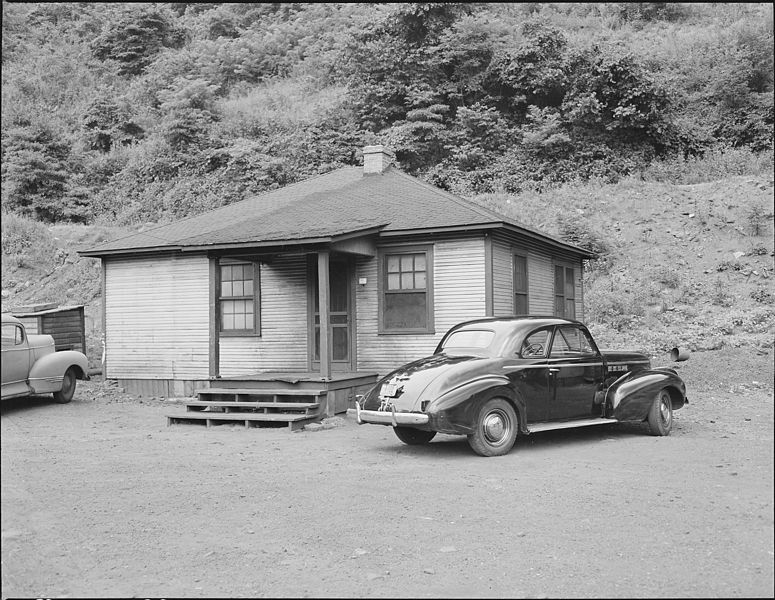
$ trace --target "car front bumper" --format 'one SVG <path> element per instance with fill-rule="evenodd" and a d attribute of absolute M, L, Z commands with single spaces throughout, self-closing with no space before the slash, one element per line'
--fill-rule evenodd
<path fill-rule="evenodd" d="M 355 407 L 347 410 L 348 415 L 355 416 L 357 423 L 362 424 L 366 423 L 375 424 L 389 425 L 394 427 L 399 426 L 417 426 L 426 425 L 429 421 L 429 415 L 423 413 L 411 412 L 379 411 L 361 409 L 359 404 L 356 400 Z"/>

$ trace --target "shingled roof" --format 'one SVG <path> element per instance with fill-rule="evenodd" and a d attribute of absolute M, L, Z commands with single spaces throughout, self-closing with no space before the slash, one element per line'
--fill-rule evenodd
<path fill-rule="evenodd" d="M 504 227 L 543 241 L 553 246 L 587 257 L 591 256 L 587 251 L 527 227 L 507 217 L 439 189 L 391 167 L 379 173 L 367 174 L 359 167 L 346 167 L 201 214 L 111 241 L 81 252 L 85 256 L 129 255 L 167 250 L 196 251 L 228 247 L 245 247 L 275 245 L 291 246 L 313 242 L 329 242 L 361 233 L 377 234 L 381 237 L 400 234 L 463 229 L 470 230 Z"/>

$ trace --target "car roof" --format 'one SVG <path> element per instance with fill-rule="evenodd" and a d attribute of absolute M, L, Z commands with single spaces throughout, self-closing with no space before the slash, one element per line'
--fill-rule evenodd
<path fill-rule="evenodd" d="M 461 328 L 470 325 L 483 324 L 487 324 L 499 331 L 507 329 L 522 328 L 534 329 L 546 326 L 563 325 L 571 324 L 576 325 L 584 325 L 580 321 L 553 316 L 521 315 L 516 316 L 504 317 L 490 317 L 470 320 L 457 324 L 454 329 Z"/>
<path fill-rule="evenodd" d="M 13 316 L 9 313 L 2 313 L 2 322 L 6 323 L 5 322 L 21 324 L 21 321 L 17 318 Z"/>

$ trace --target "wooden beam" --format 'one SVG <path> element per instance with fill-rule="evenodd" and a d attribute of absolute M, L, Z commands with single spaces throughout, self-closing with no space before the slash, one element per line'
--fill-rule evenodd
<path fill-rule="evenodd" d="M 101 362 L 104 380 L 108 378 L 107 367 L 107 286 L 107 275 L 106 271 L 107 269 L 106 258 L 100 258 L 101 270 L 101 281 L 102 299 L 101 297 L 102 319 Z"/>
<path fill-rule="evenodd" d="M 220 351 L 218 303 L 217 300 L 220 288 L 220 271 L 219 258 L 210 256 L 209 261 L 209 339 L 209 377 L 213 378 L 219 376 Z"/>
<path fill-rule="evenodd" d="M 493 259 L 493 241 L 490 233 L 485 233 L 484 237 L 485 251 L 485 316 L 494 316 L 494 296 Z"/>
<path fill-rule="evenodd" d="M 329 263 L 330 255 L 328 251 L 322 251 L 318 253 L 318 289 L 319 305 L 320 327 L 320 373 L 322 378 L 330 380 L 331 372 L 329 331 L 330 315 L 330 294 L 329 271 Z"/>

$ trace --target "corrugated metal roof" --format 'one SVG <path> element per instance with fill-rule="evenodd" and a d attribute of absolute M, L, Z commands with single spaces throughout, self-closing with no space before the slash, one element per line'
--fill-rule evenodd
<path fill-rule="evenodd" d="M 529 232 L 549 242 L 586 255 L 585 251 L 527 227 L 505 216 L 448 193 L 393 168 L 379 174 L 364 175 L 361 167 L 346 167 L 195 216 L 102 244 L 81 253 L 90 257 L 111 254 L 129 254 L 154 250 L 204 248 L 222 245 L 246 245 L 273 242 L 292 243 L 313 238 L 332 238 L 354 232 L 377 228 L 384 232 L 398 233 L 404 231 L 433 230 L 465 227 L 473 229 L 504 224 Z"/>

